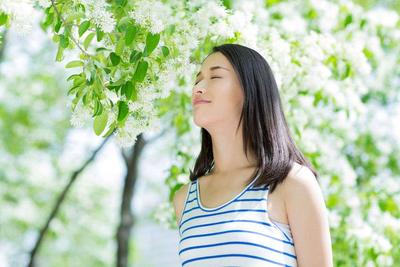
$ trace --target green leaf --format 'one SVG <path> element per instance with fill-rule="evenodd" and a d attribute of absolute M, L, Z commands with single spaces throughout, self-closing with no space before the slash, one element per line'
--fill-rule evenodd
<path fill-rule="evenodd" d="M 76 12 L 70 12 L 67 17 L 66 15 L 64 18 L 65 22 L 65 24 L 70 24 L 75 21 L 81 19 L 85 17 L 85 13 L 84 12 L 80 12 L 78 11 Z"/>
<path fill-rule="evenodd" d="M 184 133 L 188 131 L 189 127 L 190 127 L 187 120 L 183 114 L 181 113 L 178 114 L 178 115 L 174 117 L 174 124 L 177 129 L 177 132 L 179 136 L 183 135 Z"/>
<path fill-rule="evenodd" d="M 104 130 L 107 124 L 108 120 L 108 113 L 106 112 L 102 112 L 100 115 L 96 116 L 94 120 L 93 127 L 95 134 L 99 136 Z"/>
<path fill-rule="evenodd" d="M 128 98 L 126 99 L 130 99 L 132 95 L 134 88 L 133 83 L 130 81 L 126 82 L 122 87 L 122 93 Z"/>
<path fill-rule="evenodd" d="M 72 86 L 67 93 L 67 95 L 71 95 L 77 93 L 77 92 L 81 86 L 82 85 L 75 85 L 77 86 Z"/>
<path fill-rule="evenodd" d="M 222 1 L 224 6 L 228 9 L 232 9 L 232 0 L 224 0 Z"/>
<path fill-rule="evenodd" d="M 77 60 L 73 60 L 75 61 L 72 61 L 66 64 L 65 68 L 71 68 L 80 67 L 84 66 L 84 62 Z"/>
<path fill-rule="evenodd" d="M 347 15 L 344 21 L 344 28 L 348 26 L 348 25 L 352 23 L 353 19 L 352 15 L 350 14 L 348 15 Z"/>
<path fill-rule="evenodd" d="M 147 72 L 148 67 L 148 63 L 144 60 L 142 60 L 139 62 L 133 77 L 134 81 L 139 82 L 143 81 Z"/>
<path fill-rule="evenodd" d="M 137 32 L 137 28 L 134 25 L 130 24 L 127 28 L 125 36 L 125 44 L 128 46 L 132 43 L 135 37 Z"/>
<path fill-rule="evenodd" d="M 93 32 L 89 34 L 88 34 L 83 43 L 85 49 L 87 49 L 89 46 L 95 35 L 95 33 Z"/>
<path fill-rule="evenodd" d="M 56 56 L 56 61 L 58 62 L 62 61 L 63 57 L 63 54 L 64 48 L 61 47 L 61 45 L 59 45 Z"/>
<path fill-rule="evenodd" d="M 124 78 L 120 78 L 120 79 L 114 82 L 112 82 L 108 85 L 115 87 L 115 86 L 119 86 L 125 83 L 125 79 Z"/>
<path fill-rule="evenodd" d="M 72 106 L 72 110 L 74 110 L 77 104 L 80 100 L 83 94 L 84 94 L 84 90 L 81 90 L 77 91 L 77 92 L 74 99 L 72 101 L 73 105 Z"/>
<path fill-rule="evenodd" d="M 89 92 L 85 94 L 84 95 L 82 99 L 83 104 L 86 106 L 88 105 L 89 101 L 88 97 L 89 98 L 90 97 Z"/>
<path fill-rule="evenodd" d="M 122 87 L 120 86 L 121 85 L 117 86 L 108 85 L 106 86 L 109 90 L 114 91 L 115 91 L 117 94 L 120 89 Z"/>
<path fill-rule="evenodd" d="M 105 51 L 109 50 L 108 49 L 104 47 L 98 47 L 97 49 L 96 47 L 96 52 Z"/>
<path fill-rule="evenodd" d="M 98 99 L 95 99 L 95 104 L 93 117 L 97 116 L 101 114 L 103 110 L 103 106 L 102 105 Z"/>
<path fill-rule="evenodd" d="M 62 48 L 67 48 L 69 44 L 69 39 L 67 35 L 65 34 L 61 34 L 60 37 L 60 44 Z"/>
<path fill-rule="evenodd" d="M 90 26 L 90 21 L 85 21 L 81 23 L 79 27 L 79 30 L 78 30 L 80 38 L 86 31 L 87 31 Z"/>
<path fill-rule="evenodd" d="M 126 102 L 122 101 L 119 101 L 118 104 L 118 115 L 117 119 L 119 122 L 124 120 L 128 114 L 129 110 L 129 108 Z"/>
<path fill-rule="evenodd" d="M 101 94 L 103 86 L 101 81 L 100 78 L 96 78 L 98 79 L 94 79 L 94 86 L 92 87 L 97 95 L 101 95 L 102 93 Z"/>
<path fill-rule="evenodd" d="M 60 40 L 60 36 L 56 34 L 54 34 L 52 38 L 52 40 L 56 43 L 58 43 Z"/>
<path fill-rule="evenodd" d="M 50 26 L 53 23 L 54 19 L 54 14 L 52 13 L 47 13 L 47 15 L 45 21 L 44 20 L 41 24 L 42 29 L 47 29 L 49 25 Z"/>
<path fill-rule="evenodd" d="M 136 87 L 134 82 L 131 84 L 133 85 L 132 89 L 132 93 L 130 97 L 129 98 L 130 100 L 135 101 L 137 100 L 137 92 Z"/>
<path fill-rule="evenodd" d="M 80 99 L 79 92 L 78 92 L 75 97 L 72 101 L 72 105 L 71 106 L 72 110 L 75 110 L 76 106 L 78 103 Z"/>
<path fill-rule="evenodd" d="M 169 51 L 168 47 L 164 46 L 161 46 L 162 52 L 165 58 L 166 57 L 169 55 Z"/>
<path fill-rule="evenodd" d="M 120 38 L 117 44 L 115 49 L 115 53 L 119 55 L 122 55 L 125 41 L 124 40 L 123 38 Z"/>
<path fill-rule="evenodd" d="M 4 13 L 1 13 L 0 16 L 0 26 L 5 25 L 7 23 L 8 19 L 8 15 Z"/>
<path fill-rule="evenodd" d="M 159 42 L 160 38 L 160 34 L 153 34 L 149 32 L 146 37 L 146 45 L 143 54 L 146 56 L 150 55 L 152 51 L 156 48 Z"/>
<path fill-rule="evenodd" d="M 85 77 L 80 75 L 79 76 L 79 77 L 74 78 L 73 84 L 74 86 L 79 85 L 83 85 L 86 81 Z"/>
<path fill-rule="evenodd" d="M 114 123 L 116 122 L 112 123 L 109 127 L 108 131 L 103 135 L 103 137 L 107 137 L 113 133 L 116 127 L 116 123 Z"/>
<path fill-rule="evenodd" d="M 116 53 L 112 52 L 110 54 L 110 59 L 112 63 L 113 66 L 115 66 L 119 64 L 120 60 L 120 58 Z"/>
<path fill-rule="evenodd" d="M 57 22 L 54 27 L 54 31 L 57 33 L 58 33 L 61 27 L 62 23 L 63 22 L 59 19 L 57 19 Z"/>
<path fill-rule="evenodd" d="M 96 34 L 98 43 L 100 41 L 101 41 L 104 36 L 104 32 L 102 31 L 101 30 L 101 29 L 97 27 L 96 30 Z"/>
<path fill-rule="evenodd" d="M 75 79 L 76 78 L 81 77 L 81 74 L 73 74 L 71 75 L 65 80 L 70 81 L 71 79 Z"/>
<path fill-rule="evenodd" d="M 365 47 L 364 46 L 363 50 L 362 50 L 367 59 L 371 60 L 374 56 L 373 52 L 367 48 Z"/>
<path fill-rule="evenodd" d="M 95 70 L 91 70 L 90 72 L 90 76 L 89 80 L 86 80 L 86 85 L 93 85 L 95 80 L 96 80 L 97 74 L 96 76 L 96 72 Z"/>
<path fill-rule="evenodd" d="M 116 0 L 117 5 L 119 5 L 123 7 L 124 6 L 127 4 L 127 0 Z"/>
<path fill-rule="evenodd" d="M 352 72 L 352 70 L 351 66 L 347 61 L 345 64 L 345 68 L 341 79 L 343 80 L 351 76 Z"/>
<path fill-rule="evenodd" d="M 130 56 L 130 63 L 134 63 L 135 62 L 140 58 L 141 58 L 142 54 L 143 53 L 136 50 L 133 50 Z"/>

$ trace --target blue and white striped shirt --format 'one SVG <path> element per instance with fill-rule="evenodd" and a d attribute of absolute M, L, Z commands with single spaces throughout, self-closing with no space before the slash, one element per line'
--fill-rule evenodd
<path fill-rule="evenodd" d="M 202 206 L 199 191 L 198 179 L 190 183 L 188 190 L 182 215 L 179 225 L 180 240 L 179 245 L 179 256 L 183 267 L 203 267 L 238 266 L 242 267 L 281 266 L 297 266 L 294 244 L 289 227 L 282 229 L 284 225 L 273 221 L 268 217 L 267 205 L 269 186 L 253 186 L 255 179 L 240 193 L 231 200 L 214 208 L 209 208 Z"/>

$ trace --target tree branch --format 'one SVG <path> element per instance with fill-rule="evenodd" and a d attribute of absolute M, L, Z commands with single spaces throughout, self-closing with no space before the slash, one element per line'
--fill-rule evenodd
<path fill-rule="evenodd" d="M 59 11 L 56 6 L 55 1 L 56 0 L 51 0 L 51 3 L 55 11 L 55 12 L 60 19 L 65 25 L 67 24 L 63 17 L 61 15 Z M 75 39 L 72 35 L 72 33 L 69 38 L 75 43 L 75 44 L 85 55 L 89 56 L 91 55 L 80 46 L 78 41 L 76 40 Z"/>
<path fill-rule="evenodd" d="M 30 259 L 28 267 L 35 267 L 35 258 L 42 242 L 49 228 L 50 223 L 54 219 L 58 212 L 68 192 L 80 173 L 92 162 L 98 153 L 104 146 L 111 136 L 106 137 L 100 145 L 96 150 L 94 150 L 92 154 L 80 168 L 73 172 L 70 178 L 68 183 L 63 190 L 57 199 L 48 219 L 43 227 L 40 231 L 39 236 L 36 242 L 34 247 L 31 252 Z"/>

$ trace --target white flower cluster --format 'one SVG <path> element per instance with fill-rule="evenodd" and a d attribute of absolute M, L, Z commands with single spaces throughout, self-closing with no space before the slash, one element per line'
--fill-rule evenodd
<path fill-rule="evenodd" d="M 376 228 L 378 229 L 380 233 L 384 232 L 385 228 L 391 228 L 394 232 L 398 232 L 399 229 L 400 231 L 400 219 L 393 216 L 388 212 L 382 212 L 378 205 L 377 201 L 373 201 L 370 209 L 368 213 L 368 218 L 373 218 L 371 222 L 371 223 L 376 224 Z"/>
<path fill-rule="evenodd" d="M 45 8 L 49 8 L 47 7 L 51 6 L 51 0 L 36 0 L 36 1 L 40 7 Z"/>
<path fill-rule="evenodd" d="M 135 114 L 130 114 L 126 120 L 124 127 L 118 128 L 114 134 L 116 137 L 116 141 L 119 146 L 124 147 L 129 147 L 135 144 L 138 135 L 149 130 L 153 130 L 160 124 L 157 124 L 157 119 L 154 112 L 139 112 Z"/>
<path fill-rule="evenodd" d="M 34 3 L 33 0 L 15 0 L 11 1 L 7 0 L 0 0 L 0 13 L 3 12 L 11 17 L 11 26 L 16 28 L 16 32 L 22 34 L 26 34 L 31 31 L 35 16 L 34 17 L 35 10 L 33 6 Z"/>
<path fill-rule="evenodd" d="M 86 124 L 91 117 L 91 110 L 87 107 L 83 105 L 81 101 L 77 104 L 77 105 L 72 113 L 70 120 L 71 125 L 75 127 L 80 128 L 86 125 Z"/>
<path fill-rule="evenodd" d="M 175 88 L 177 76 L 172 63 L 171 60 L 169 60 L 165 62 L 165 69 L 159 72 L 158 71 L 158 75 L 159 79 L 157 83 L 158 85 L 160 97 L 163 98 L 167 97 L 174 88 Z"/>
<path fill-rule="evenodd" d="M 86 6 L 86 17 L 91 20 L 106 33 L 111 32 L 115 29 L 116 22 L 111 12 L 107 10 L 108 4 L 104 1 L 106 0 L 81 0 Z"/>
<path fill-rule="evenodd" d="M 130 17 L 131 17 L 139 24 L 144 27 L 149 29 L 150 32 L 154 34 L 159 33 L 165 29 L 171 22 L 170 17 L 171 19 L 172 11 L 170 6 L 165 4 L 160 1 L 156 0 L 146 1 L 148 0 L 135 1 L 133 10 L 129 12 Z"/>
<path fill-rule="evenodd" d="M 359 246 L 363 247 L 372 248 L 379 253 L 387 253 L 392 247 L 392 246 L 388 239 L 379 233 L 376 232 L 366 220 L 362 220 L 362 214 L 355 210 L 351 214 L 347 219 L 348 221 L 348 229 L 349 237 L 355 238 L 358 242 Z"/>
<path fill-rule="evenodd" d="M 234 1 L 233 4 L 234 8 L 231 16 L 228 17 L 228 23 L 230 28 L 235 32 L 239 33 L 238 43 L 242 44 L 246 46 L 261 52 L 262 47 L 258 45 L 260 44 L 258 39 L 262 36 L 262 33 L 267 33 L 270 29 L 267 24 L 266 21 L 268 14 L 267 10 L 264 7 L 264 1 L 257 0 L 253 1 L 245 1 L 242 0 L 238 1 Z"/>
<path fill-rule="evenodd" d="M 213 27 L 216 29 L 220 28 L 221 30 L 223 27 L 223 19 L 227 17 L 227 13 L 226 9 L 222 6 L 213 1 L 208 1 L 202 5 L 201 5 L 199 9 L 192 15 L 193 22 L 196 22 L 198 28 L 200 32 L 205 33 L 208 31 L 213 32 L 208 27 L 214 25 L 209 21 L 213 19 L 216 20 L 217 27 Z M 194 1 L 191 8 L 195 7 L 199 4 Z M 225 34 L 225 31 L 219 31 L 218 34 Z M 229 29 L 225 28 L 226 31 L 230 31 Z"/>
<path fill-rule="evenodd" d="M 152 213 L 151 217 L 159 224 L 167 228 L 171 228 L 173 227 L 172 223 L 175 223 L 171 215 L 175 214 L 174 213 L 174 208 L 171 203 L 172 202 L 164 202 L 160 204 L 152 211 Z"/>
<path fill-rule="evenodd" d="M 368 19 L 369 22 L 374 26 L 395 27 L 400 19 L 398 14 L 394 10 L 390 10 L 380 7 L 376 8 L 368 11 L 366 15 Z"/>

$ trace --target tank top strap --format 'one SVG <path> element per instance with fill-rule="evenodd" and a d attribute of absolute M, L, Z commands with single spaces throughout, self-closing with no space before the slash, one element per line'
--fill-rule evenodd
<path fill-rule="evenodd" d="M 185 201 L 185 206 L 184 211 L 190 201 L 193 201 L 196 196 L 197 196 L 196 191 L 197 190 L 196 185 L 196 181 L 191 181 L 188 187 L 188 188 Z"/>
<path fill-rule="evenodd" d="M 196 186 L 196 181 L 190 181 L 190 184 L 188 190 L 189 188 L 188 193 L 192 193 L 194 189 L 195 190 L 196 189 L 195 184 Z"/>
<path fill-rule="evenodd" d="M 194 181 L 190 181 L 186 194 L 184 205 L 183 209 L 181 213 L 181 217 L 178 226 L 180 229 L 180 226 L 184 218 L 185 216 L 186 218 L 186 213 L 192 209 L 197 202 L 196 203 L 197 198 L 196 189 L 196 180 Z"/>

